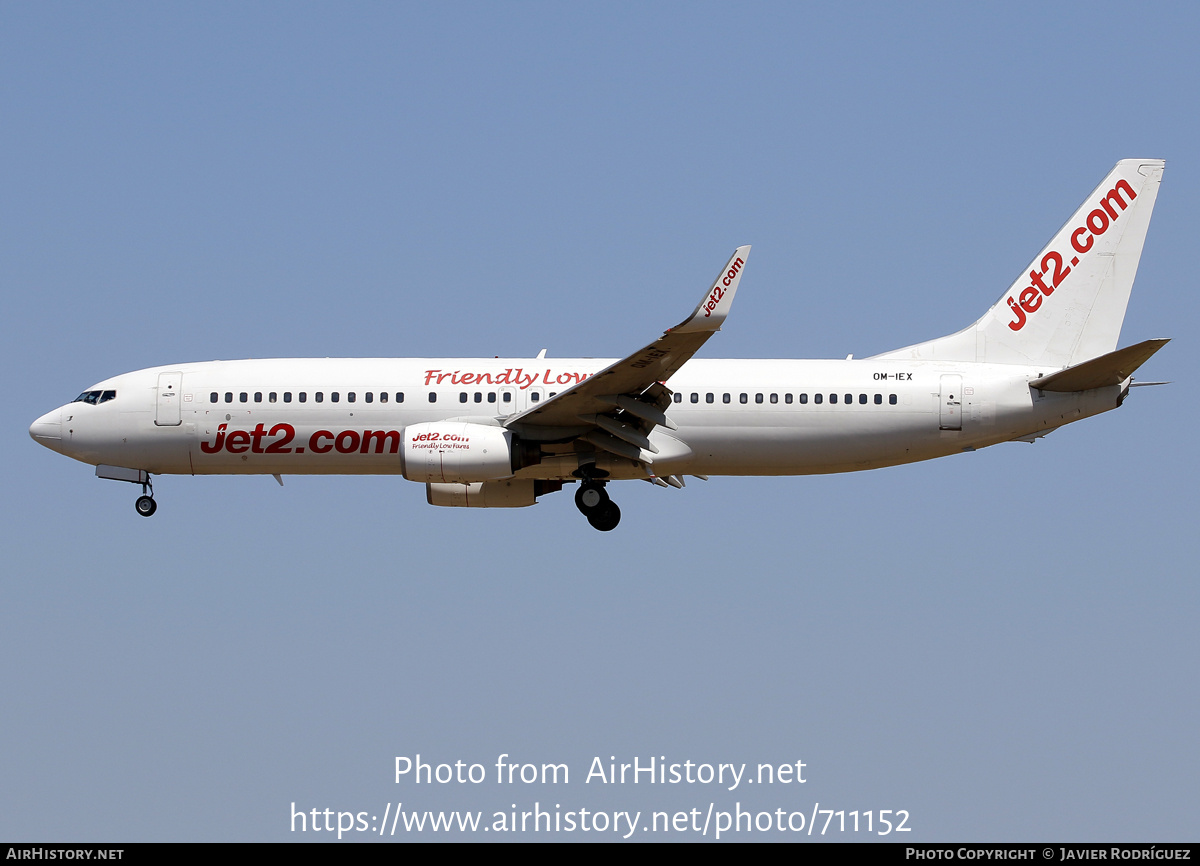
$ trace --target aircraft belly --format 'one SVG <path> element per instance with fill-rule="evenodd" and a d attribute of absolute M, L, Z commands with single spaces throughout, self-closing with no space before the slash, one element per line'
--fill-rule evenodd
<path fill-rule="evenodd" d="M 911 414 L 904 418 L 864 418 L 847 425 L 846 419 L 812 418 L 794 426 L 755 427 L 751 426 L 730 426 L 680 429 L 679 436 L 691 446 L 694 456 L 686 470 L 705 474 L 764 475 L 812 474 L 905 462 L 927 420 L 925 415 Z"/>

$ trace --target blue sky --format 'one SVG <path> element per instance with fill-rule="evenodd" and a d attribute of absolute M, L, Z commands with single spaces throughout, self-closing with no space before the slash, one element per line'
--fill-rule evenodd
<path fill-rule="evenodd" d="M 0 13 L 0 345 L 6 368 L 0 694 L 0 839 L 293 840 L 289 806 L 380 813 L 386 804 L 486 812 L 558 802 L 564 809 L 821 808 L 910 811 L 911 840 L 1183 840 L 1197 835 L 1196 451 L 1195 201 L 1200 197 L 1195 10 L 1184 4 L 112 4 L 5 4 Z M 677 491 L 630 483 L 616 491 L 625 517 L 616 533 L 594 533 L 561 493 L 519 511 L 430 509 L 418 484 L 383 478 L 160 478 L 153 521 L 134 514 L 131 490 L 30 442 L 28 423 L 98 380 L 127 370 L 197 359 L 288 356 L 622 356 L 685 316 L 735 245 L 755 244 L 733 314 L 704 357 L 860 357 L 956 330 L 980 316 L 1120 157 L 1165 157 L 1166 171 L 1121 341 L 1175 338 L 1142 372 L 1174 385 L 1135 392 L 1122 409 L 1039 440 L 881 472 L 813 478 L 718 478 Z M 591 759 L 806 763 L 806 785 L 737 790 L 583 784 Z M 568 786 L 397 786 L 393 759 L 419 753 L 428 760 L 567 762 Z"/>

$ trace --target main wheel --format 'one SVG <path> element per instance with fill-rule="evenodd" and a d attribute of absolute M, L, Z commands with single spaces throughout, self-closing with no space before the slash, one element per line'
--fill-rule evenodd
<path fill-rule="evenodd" d="M 135 504 L 135 508 L 139 515 L 146 517 L 152 516 L 155 512 L 157 508 L 156 500 L 149 496 L 144 495 L 137 498 Z"/>
<path fill-rule="evenodd" d="M 616 503 L 607 498 L 604 503 L 588 512 L 587 517 L 588 522 L 597 530 L 606 532 L 615 529 L 620 520 L 620 510 Z"/>
<path fill-rule="evenodd" d="M 575 495 L 575 502 L 578 509 L 587 516 L 609 499 L 607 494 L 603 487 L 586 482 L 581 484 Z"/>

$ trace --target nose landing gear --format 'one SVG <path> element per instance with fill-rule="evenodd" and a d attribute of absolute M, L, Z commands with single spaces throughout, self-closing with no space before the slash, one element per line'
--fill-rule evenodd
<path fill-rule="evenodd" d="M 620 520 L 620 509 L 609 497 L 605 489 L 603 480 L 589 479 L 582 482 L 575 495 L 575 502 L 577 507 L 595 529 L 606 532 L 616 528 Z"/>
<path fill-rule="evenodd" d="M 140 516 L 147 517 L 152 516 L 158 508 L 154 498 L 152 480 L 149 472 L 145 470 L 99 464 L 96 468 L 96 476 L 99 478 L 140 484 L 142 488 L 142 494 L 135 502 L 135 509 Z"/>
<path fill-rule="evenodd" d="M 153 495 L 152 483 L 147 472 L 146 481 L 142 483 L 143 495 L 139 496 L 135 502 L 135 509 L 140 516 L 147 517 L 153 516 L 157 509 L 157 505 Z"/>

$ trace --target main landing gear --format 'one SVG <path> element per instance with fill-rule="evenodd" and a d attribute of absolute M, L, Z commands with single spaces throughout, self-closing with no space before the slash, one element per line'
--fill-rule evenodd
<path fill-rule="evenodd" d="M 609 497 L 605 489 L 605 481 L 596 479 L 587 479 L 582 481 L 575 495 L 576 506 L 584 515 L 592 527 L 600 531 L 610 531 L 618 525 L 621 516 L 619 507 Z"/>
<path fill-rule="evenodd" d="M 135 509 L 140 516 L 147 517 L 153 516 L 157 509 L 157 505 L 153 495 L 152 483 L 149 474 L 146 474 L 146 480 L 142 485 L 143 495 L 139 496 L 135 502 Z"/>

